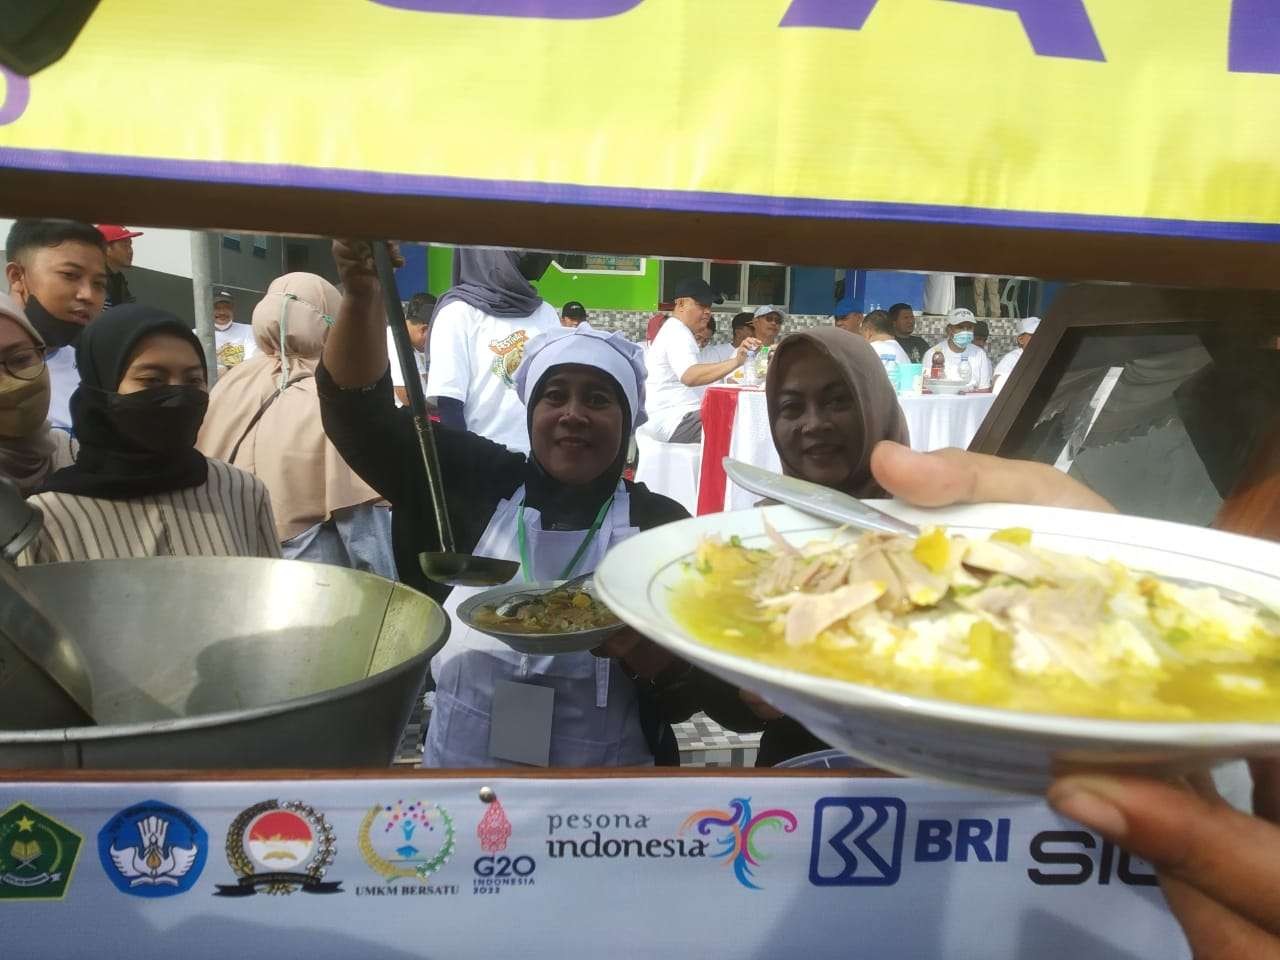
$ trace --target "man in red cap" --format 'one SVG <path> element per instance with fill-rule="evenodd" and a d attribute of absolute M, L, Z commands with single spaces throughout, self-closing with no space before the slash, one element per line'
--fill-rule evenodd
<path fill-rule="evenodd" d="M 107 254 L 108 276 L 107 293 L 104 309 L 126 303 L 135 302 L 135 297 L 131 294 L 123 270 L 132 265 L 133 259 L 132 238 L 144 235 L 138 231 L 133 231 L 121 225 L 99 224 L 97 228 L 107 242 Z"/>

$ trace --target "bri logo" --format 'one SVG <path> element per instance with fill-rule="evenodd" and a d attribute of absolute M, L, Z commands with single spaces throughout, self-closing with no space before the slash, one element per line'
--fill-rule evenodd
<path fill-rule="evenodd" d="M 901 874 L 903 846 L 907 815 L 905 804 L 901 799 L 886 797 L 830 797 L 817 800 L 809 873 L 811 883 L 817 886 L 888 886 L 897 883 Z"/>

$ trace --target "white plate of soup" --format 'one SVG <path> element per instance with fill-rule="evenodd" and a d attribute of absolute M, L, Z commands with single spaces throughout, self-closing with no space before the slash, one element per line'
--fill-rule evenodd
<path fill-rule="evenodd" d="M 949 535 L 980 541 L 1013 527 L 1031 531 L 1034 547 L 1120 565 L 1145 582 L 1144 573 L 1202 582 L 1256 600 L 1267 641 L 1244 659 L 1238 651 L 1227 655 L 1229 663 L 1200 664 L 1209 631 L 1169 633 L 1172 645 L 1155 641 L 1166 659 L 1127 676 L 1123 661 L 1101 676 L 1079 671 L 1062 682 L 1026 663 L 1003 667 L 997 684 L 979 670 L 970 682 L 944 671 L 941 681 L 930 667 L 879 665 L 866 643 L 855 655 L 786 644 L 742 572 L 719 584 L 698 566 L 699 544 L 708 538 L 780 552 L 765 530 L 764 519 L 795 548 L 862 536 L 783 506 L 698 517 L 641 533 L 613 548 L 594 576 L 600 598 L 625 622 L 702 669 L 758 694 L 835 747 L 892 771 L 1016 791 L 1041 791 L 1058 773 L 1088 769 L 1176 776 L 1237 757 L 1280 756 L 1280 656 L 1272 656 L 1272 611 L 1280 610 L 1280 544 L 1162 521 L 1061 509 L 995 504 L 922 511 L 894 502 L 876 502 L 883 510 L 923 526 L 942 526 Z M 1161 680 L 1151 681 L 1149 669 L 1159 669 Z"/>

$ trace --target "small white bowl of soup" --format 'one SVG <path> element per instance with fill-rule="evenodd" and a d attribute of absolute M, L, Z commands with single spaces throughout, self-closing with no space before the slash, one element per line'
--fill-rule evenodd
<path fill-rule="evenodd" d="M 594 577 L 599 596 L 622 620 L 683 658 L 741 688 L 753 691 L 835 747 L 891 771 L 1015 791 L 1039 792 L 1058 774 L 1084 769 L 1177 776 L 1235 758 L 1280 755 L 1280 636 L 1272 637 L 1272 611 L 1280 609 L 1280 544 L 1156 520 L 1060 509 L 994 504 L 921 511 L 893 502 L 877 502 L 879 508 L 920 525 L 944 527 L 949 536 L 981 541 L 1010 528 L 1030 530 L 1034 547 L 1102 562 L 1114 561 L 1147 582 L 1144 574 L 1203 583 L 1254 600 L 1266 629 L 1247 657 L 1238 650 L 1218 653 L 1206 639 L 1217 634 L 1171 623 L 1155 659 L 1147 647 L 1121 656 L 1100 673 L 1076 665 L 1068 672 L 1037 668 L 1035 657 L 1022 656 L 998 677 L 972 663 L 942 663 L 932 656 L 898 653 L 891 665 L 872 643 L 852 644 L 843 633 L 785 639 L 769 607 L 761 604 L 757 575 L 725 562 L 715 569 L 728 553 L 698 549 L 711 537 L 726 545 L 783 552 L 765 528 L 765 520 L 793 547 L 856 539 L 862 535 L 782 506 L 698 517 L 644 532 L 613 547 Z M 936 609 L 940 637 L 957 611 L 943 604 Z M 1047 615 L 1070 621 L 1073 609 L 1060 607 Z"/>

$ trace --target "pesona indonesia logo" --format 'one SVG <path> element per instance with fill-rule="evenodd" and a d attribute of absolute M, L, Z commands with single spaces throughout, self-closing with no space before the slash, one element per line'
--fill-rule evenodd
<path fill-rule="evenodd" d="M 670 835 L 664 832 L 656 834 L 649 829 L 652 818 L 649 814 L 628 812 L 612 813 L 582 813 L 547 814 L 546 850 L 550 859 L 663 859 L 700 859 L 707 855 L 709 844 L 707 840 Z"/>
<path fill-rule="evenodd" d="M 767 835 L 796 833 L 799 821 L 791 811 L 773 808 L 754 813 L 750 798 L 735 798 L 726 809 L 714 808 L 698 810 L 685 818 L 675 833 L 655 827 L 653 815 L 642 812 L 588 812 L 548 814 L 546 852 L 551 860 L 711 860 L 729 868 L 740 885 L 749 889 L 762 889 L 755 881 L 755 871 L 769 858 L 764 849 Z"/>
<path fill-rule="evenodd" d="M 867 796 L 859 797 L 825 797 L 816 801 L 809 869 L 810 884 L 821 887 L 891 886 L 899 882 L 908 863 L 915 869 L 930 869 L 929 865 L 968 865 L 981 870 L 983 865 L 1008 865 L 1011 859 L 1012 819 L 1006 817 L 910 818 L 906 803 L 898 797 Z M 1091 883 L 1106 885 L 1114 881 L 1131 886 L 1153 886 L 1158 882 L 1147 865 L 1087 831 L 1050 829 L 1030 835 L 1026 857 L 1033 865 L 1024 871 L 1027 879 L 1036 886 L 1079 886 Z"/>
<path fill-rule="evenodd" d="M 474 862 L 473 895 L 496 895 L 509 888 L 534 886 L 536 862 L 529 854 L 507 851 L 513 832 L 513 827 L 499 799 L 492 789 L 485 787 L 480 792 L 480 799 L 487 806 L 476 829 L 476 837 L 485 853 Z"/>
<path fill-rule="evenodd" d="M 691 829 L 701 836 L 712 836 L 717 847 L 710 855 L 732 866 L 735 878 L 744 887 L 755 890 L 763 889 L 754 881 L 755 870 L 768 858 L 762 849 L 763 838 L 766 833 L 794 833 L 798 827 L 798 820 L 791 811 L 779 808 L 768 809 L 753 814 L 750 798 L 737 798 L 731 801 L 729 810 L 702 810 L 690 815 L 681 826 L 681 834 Z"/>

